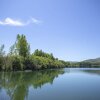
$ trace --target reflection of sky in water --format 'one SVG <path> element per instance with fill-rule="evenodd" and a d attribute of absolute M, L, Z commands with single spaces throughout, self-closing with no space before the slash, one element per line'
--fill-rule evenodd
<path fill-rule="evenodd" d="M 0 100 L 10 100 L 9 95 L 8 96 L 5 89 L 0 89 Z"/>
<path fill-rule="evenodd" d="M 65 68 L 65 73 L 69 73 L 73 74 L 74 73 L 80 73 L 84 72 L 86 74 L 91 74 L 100 75 L 100 68 Z"/>
<path fill-rule="evenodd" d="M 33 92 L 28 93 L 30 94 L 29 99 L 35 98 L 37 100 L 45 99 L 46 100 L 68 100 L 66 99 L 71 100 L 100 100 L 100 95 L 99 97 L 100 89 L 99 87 L 100 83 L 100 76 L 98 76 L 98 72 L 96 76 L 96 74 L 94 74 L 96 70 L 100 71 L 97 69 L 93 69 L 95 70 L 93 74 L 91 75 L 92 74 L 86 71 L 89 69 L 65 69 L 66 73 L 60 76 L 55 80 L 54 81 L 52 86 L 48 85 L 46 85 L 39 90 L 38 90 L 35 92 L 32 88 L 29 90 Z M 92 69 L 91 69 L 92 71 L 94 70 Z M 34 96 L 32 95 L 33 93 L 34 95 Z"/>

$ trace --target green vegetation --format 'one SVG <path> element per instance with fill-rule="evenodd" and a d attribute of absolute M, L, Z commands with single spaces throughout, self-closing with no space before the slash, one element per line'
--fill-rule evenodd
<path fill-rule="evenodd" d="M 11 46 L 8 54 L 5 53 L 4 49 L 4 45 L 1 45 L 0 48 L 0 71 L 18 71 L 23 70 L 21 71 L 26 70 L 33 70 L 46 69 L 55 68 L 72 67 L 76 67 L 80 68 L 89 67 L 89 68 L 94 67 L 100 67 L 100 58 L 96 59 L 92 59 L 80 62 L 67 62 L 60 60 L 59 59 L 54 57 L 52 53 L 51 54 L 47 53 L 44 52 L 44 51 L 36 49 L 33 53 L 30 53 L 30 47 L 29 43 L 28 43 L 26 38 L 25 35 L 19 35 L 18 33 L 15 43 Z"/>
<path fill-rule="evenodd" d="M 70 63 L 69 67 L 74 68 L 100 68 L 100 62 L 89 62 L 81 61 L 83 62 Z"/>
<path fill-rule="evenodd" d="M 28 43 L 26 38 L 25 35 L 19 35 L 18 33 L 15 43 L 11 46 L 8 54 L 6 54 L 4 50 L 4 46 L 3 44 L 0 48 L 0 71 L 11 71 L 26 70 L 36 70 L 40 69 L 55 68 L 61 68 L 66 67 L 70 64 L 69 63 L 64 61 L 58 60 L 58 58 L 55 58 L 51 52 L 51 54 L 47 53 L 46 53 L 41 50 L 36 49 L 31 55 L 30 51 L 30 47 L 29 43 Z"/>

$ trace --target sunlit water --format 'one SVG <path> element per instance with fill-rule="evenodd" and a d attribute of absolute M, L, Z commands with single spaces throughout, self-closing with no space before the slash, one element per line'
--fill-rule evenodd
<path fill-rule="evenodd" d="M 67 68 L 65 69 L 47 70 L 42 71 L 26 72 L 0 72 L 0 100 L 100 100 L 100 69 L 93 69 L 85 68 L 78 69 L 80 68 L 72 69 L 74 68 L 68 69 Z"/>

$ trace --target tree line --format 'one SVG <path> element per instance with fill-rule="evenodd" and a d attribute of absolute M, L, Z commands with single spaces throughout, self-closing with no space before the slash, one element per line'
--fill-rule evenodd
<path fill-rule="evenodd" d="M 76 62 L 72 63 L 74 62 L 69 62 L 61 60 L 58 60 L 60 59 L 54 57 L 52 53 L 50 54 L 45 52 L 41 50 L 36 49 L 33 53 L 30 53 L 30 45 L 27 41 L 26 36 L 22 34 L 23 35 L 18 34 L 16 38 L 16 39 L 15 43 L 11 46 L 8 53 L 6 54 L 4 49 L 4 45 L 1 45 L 0 48 L 0 71 L 10 71 L 31 70 L 47 69 L 54 68 L 65 68 L 63 67 L 72 68 L 74 67 L 75 69 L 76 67 L 79 68 L 90 67 L 88 68 L 96 67 L 100 67 L 100 63 L 92 62 Z"/>
<path fill-rule="evenodd" d="M 0 71 L 11 71 L 26 70 L 36 70 L 40 69 L 55 68 L 62 68 L 66 66 L 66 68 L 69 64 L 69 62 L 67 62 L 60 60 L 59 59 L 54 57 L 52 53 L 51 54 L 47 53 L 44 52 L 44 51 L 36 49 L 33 53 L 30 53 L 30 46 L 28 42 L 27 41 L 26 36 L 22 34 L 23 35 L 18 34 L 16 40 L 14 44 L 10 47 L 9 52 L 10 53 L 6 54 L 4 49 L 4 45 L 1 45 L 0 50 Z"/>

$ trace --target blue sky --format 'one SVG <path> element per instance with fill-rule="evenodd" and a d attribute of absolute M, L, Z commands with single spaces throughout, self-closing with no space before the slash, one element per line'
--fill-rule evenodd
<path fill-rule="evenodd" d="M 87 59 L 92 58 L 100 57 L 100 7 L 100 0 L 0 0 L 0 45 L 5 43 L 5 49 L 8 53 L 10 47 L 15 41 L 17 33 L 21 34 L 25 34 L 31 46 L 31 52 L 33 52 L 36 48 L 41 49 L 46 52 L 51 53 L 51 52 L 57 57 L 64 60 L 71 61 L 79 61 Z"/>

